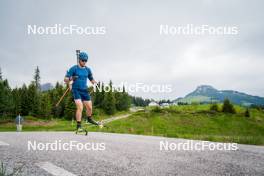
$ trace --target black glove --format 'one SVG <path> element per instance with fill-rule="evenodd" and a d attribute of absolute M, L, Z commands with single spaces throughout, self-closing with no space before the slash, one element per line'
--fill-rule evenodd
<path fill-rule="evenodd" d="M 74 80 L 78 79 L 78 76 L 72 76 L 71 80 L 76 81 Z"/>

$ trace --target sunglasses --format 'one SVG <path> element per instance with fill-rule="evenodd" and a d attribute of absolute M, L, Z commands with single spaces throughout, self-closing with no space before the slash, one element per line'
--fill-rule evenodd
<path fill-rule="evenodd" d="M 87 62 L 87 60 L 80 60 L 83 62 Z"/>

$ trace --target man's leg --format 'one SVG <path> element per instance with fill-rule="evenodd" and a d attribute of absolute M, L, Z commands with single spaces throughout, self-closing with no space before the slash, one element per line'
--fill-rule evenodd
<path fill-rule="evenodd" d="M 81 128 L 81 124 L 82 114 L 83 108 L 83 104 L 81 100 L 82 99 L 76 99 L 75 101 L 74 99 L 76 106 L 77 110 L 76 108 L 76 117 L 77 125 L 77 129 L 80 128 Z"/>
<path fill-rule="evenodd" d="M 86 109 L 86 115 L 89 117 L 93 116 L 92 115 L 92 101 L 83 101 L 83 103 Z"/>
<path fill-rule="evenodd" d="M 83 101 L 83 103 L 86 109 L 87 121 L 93 124 L 98 125 L 98 123 L 93 120 L 92 117 L 92 101 L 88 100 L 90 101 Z"/>

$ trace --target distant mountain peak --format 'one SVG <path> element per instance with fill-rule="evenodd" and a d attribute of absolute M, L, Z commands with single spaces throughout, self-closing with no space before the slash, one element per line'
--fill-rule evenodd
<path fill-rule="evenodd" d="M 195 91 L 200 92 L 205 92 L 209 90 L 213 90 L 216 91 L 218 90 L 213 87 L 209 85 L 199 85 L 196 89 Z"/>
<path fill-rule="evenodd" d="M 50 90 L 54 88 L 52 84 L 50 83 L 44 83 L 46 84 L 41 84 L 41 91 L 45 91 Z"/>
<path fill-rule="evenodd" d="M 185 96 L 191 96 L 202 95 L 213 94 L 218 91 L 218 90 L 213 87 L 209 85 L 199 85 L 194 91 L 187 95 Z"/>

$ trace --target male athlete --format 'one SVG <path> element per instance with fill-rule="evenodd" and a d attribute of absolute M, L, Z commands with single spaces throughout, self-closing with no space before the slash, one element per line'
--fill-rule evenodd
<path fill-rule="evenodd" d="M 91 123 L 96 125 L 100 125 L 92 119 L 92 104 L 91 97 L 88 92 L 87 87 L 87 79 L 89 79 L 92 84 L 97 84 L 97 83 L 94 79 L 92 74 L 91 69 L 86 66 L 85 65 L 88 60 L 88 54 L 84 52 L 80 52 L 79 55 L 78 61 L 78 65 L 74 65 L 68 70 L 64 79 L 65 83 L 69 85 L 72 92 L 77 109 L 76 111 L 77 131 L 83 131 L 81 124 L 82 117 L 83 105 L 85 106 L 86 110 L 86 115 L 87 115 L 86 119 L 86 123 Z"/>

